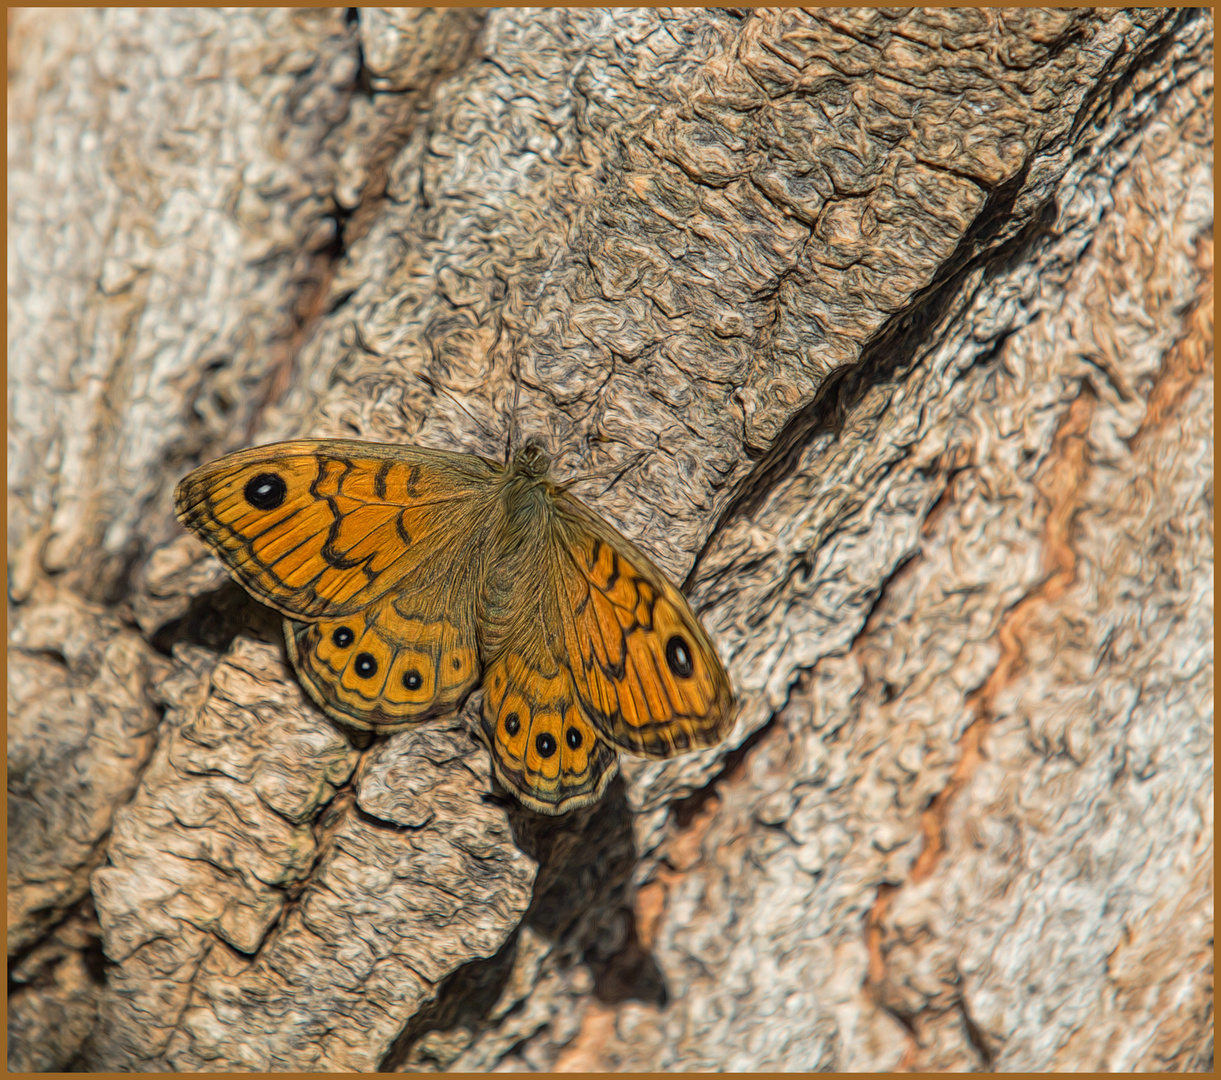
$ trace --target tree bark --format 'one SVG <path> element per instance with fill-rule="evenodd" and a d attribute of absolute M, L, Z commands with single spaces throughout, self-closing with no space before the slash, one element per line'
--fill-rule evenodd
<path fill-rule="evenodd" d="M 9 1064 L 11 1070 L 1210 1069 L 1212 1062 L 1212 13 L 1205 10 L 159 10 L 16 11 L 9 25 Z M 561 476 L 682 583 L 726 659 L 741 711 L 725 745 L 663 763 L 629 761 L 600 805 L 550 821 L 495 795 L 486 753 L 470 736 L 472 706 L 417 731 L 364 741 L 327 722 L 294 681 L 272 614 L 247 597 L 172 517 L 173 484 L 195 465 L 242 446 L 295 436 L 354 437 L 500 456 L 509 437 L 542 436 Z"/>

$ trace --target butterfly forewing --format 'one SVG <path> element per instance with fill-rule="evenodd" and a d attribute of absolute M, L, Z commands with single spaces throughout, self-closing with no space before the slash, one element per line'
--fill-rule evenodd
<path fill-rule="evenodd" d="M 455 531 L 476 540 L 489 528 L 498 468 L 477 457 L 411 447 L 388 446 L 335 440 L 281 443 L 237 453 L 194 471 L 177 486 L 176 507 L 179 519 L 217 552 L 232 574 L 252 593 L 291 618 L 309 620 L 353 614 L 393 590 L 429 593 L 453 576 L 454 565 L 479 554 L 478 542 L 465 550 L 453 543 Z"/>
<path fill-rule="evenodd" d="M 547 623 L 550 654 L 569 668 L 577 698 L 594 725 L 616 748 L 644 757 L 665 758 L 721 742 L 733 724 L 733 701 L 728 678 L 712 643 L 682 595 L 641 551 L 571 496 L 561 495 L 556 504 L 561 514 L 552 545 L 549 577 L 556 595 Z"/>

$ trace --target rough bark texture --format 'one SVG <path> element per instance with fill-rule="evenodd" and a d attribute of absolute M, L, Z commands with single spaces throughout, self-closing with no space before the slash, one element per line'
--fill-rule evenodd
<path fill-rule="evenodd" d="M 11 1069 L 1209 1069 L 1212 1062 L 1212 15 L 1204 10 L 841 11 L 27 11 L 9 23 L 9 1063 Z M 628 763 L 600 806 L 551 822 L 497 796 L 469 714 L 368 744 L 329 724 L 296 685 L 271 619 L 172 521 L 172 485 L 195 464 L 250 443 L 300 435 L 361 437 L 499 455 L 509 437 L 543 436 L 563 477 L 685 584 L 726 659 L 742 712 L 725 746 L 667 763 Z"/>

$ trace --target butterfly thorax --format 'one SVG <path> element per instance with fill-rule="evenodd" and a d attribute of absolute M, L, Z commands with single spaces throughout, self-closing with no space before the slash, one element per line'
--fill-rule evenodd
<path fill-rule="evenodd" d="M 560 490 L 544 475 L 537 476 L 519 473 L 511 467 L 502 478 L 499 495 L 499 522 L 495 532 L 499 533 L 500 547 L 508 551 L 522 547 L 535 548 L 555 526 L 557 515 L 555 499 Z"/>
<path fill-rule="evenodd" d="M 555 499 L 560 490 L 549 478 L 549 458 L 540 441 L 531 438 L 516 453 L 500 480 L 501 531 L 503 541 L 510 549 L 532 539 L 541 539 L 551 525 L 555 512 Z"/>

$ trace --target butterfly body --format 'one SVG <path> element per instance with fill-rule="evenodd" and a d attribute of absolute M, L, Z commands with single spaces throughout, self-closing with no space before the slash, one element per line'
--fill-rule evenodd
<path fill-rule="evenodd" d="M 499 780 L 531 808 L 555 815 L 597 800 L 617 768 L 617 750 L 657 759 L 716 744 L 732 724 L 732 694 L 717 653 L 686 601 L 644 553 L 551 478 L 542 446 L 528 441 L 507 467 L 473 455 L 345 440 L 302 440 L 241 451 L 195 470 L 178 485 L 175 498 L 179 519 L 210 546 L 244 588 L 283 614 L 287 651 L 307 693 L 333 718 L 361 728 L 392 732 L 451 711 L 480 683 L 485 687 L 479 728 Z"/>

